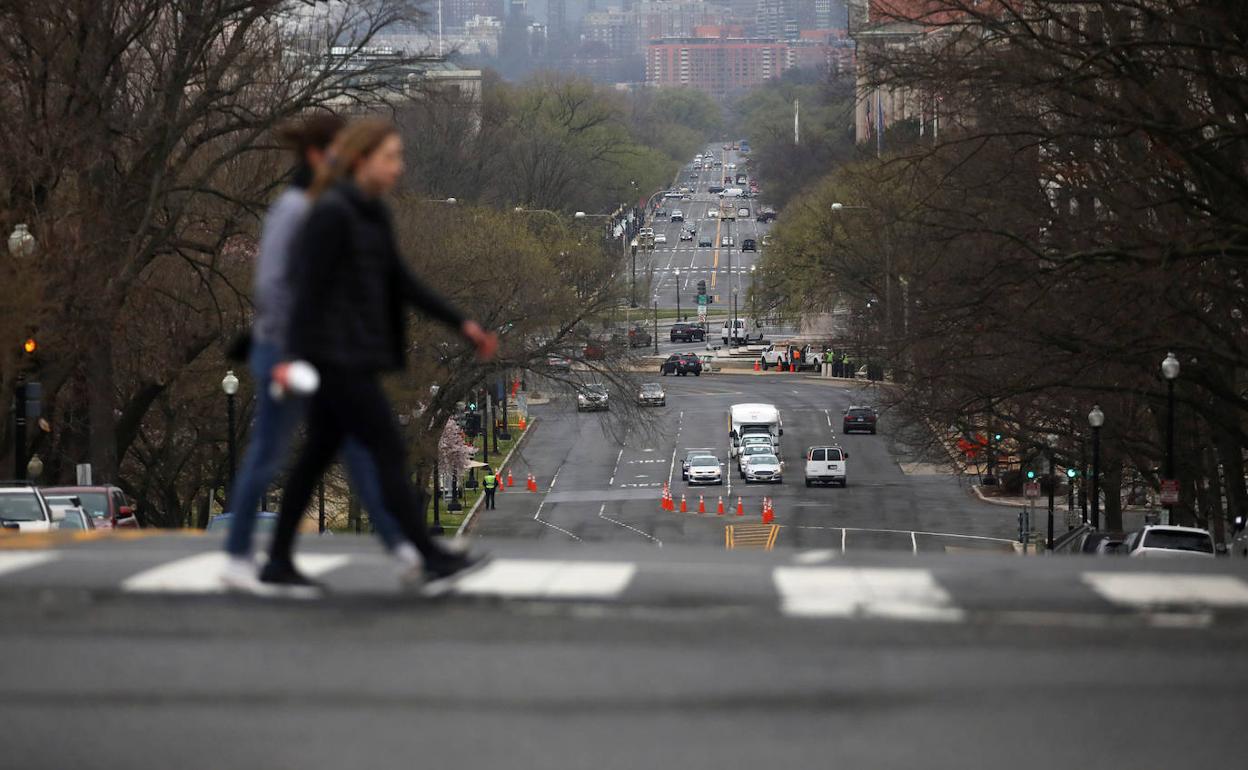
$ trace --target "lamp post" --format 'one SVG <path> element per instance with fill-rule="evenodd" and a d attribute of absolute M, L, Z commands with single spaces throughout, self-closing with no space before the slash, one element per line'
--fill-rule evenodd
<path fill-rule="evenodd" d="M 1100 526 L 1099 507 L 1099 454 L 1100 430 L 1104 423 L 1105 416 L 1099 405 L 1094 405 L 1088 416 L 1088 421 L 1092 431 L 1092 463 L 1091 478 L 1092 482 L 1091 491 L 1091 525 L 1094 530 L 1099 530 Z"/>
<path fill-rule="evenodd" d="M 37 239 L 29 232 L 28 225 L 24 223 L 18 223 L 8 238 L 8 250 L 15 257 L 24 259 L 33 255 L 37 247 Z"/>
<path fill-rule="evenodd" d="M 18 372 L 14 403 L 14 478 L 24 480 L 28 472 L 26 459 L 27 403 L 28 387 L 24 374 Z M 7 239 L 9 254 L 18 259 L 25 259 L 36 253 L 37 241 L 24 223 L 18 223 Z M 27 342 L 26 353 L 33 353 L 35 344 L 33 339 Z"/>
<path fill-rule="evenodd" d="M 681 317 L 680 274 L 680 268 L 675 268 L 674 273 L 676 281 L 675 291 L 676 291 L 677 316 L 676 318 L 677 322 L 682 321 Z"/>
<path fill-rule="evenodd" d="M 444 199 L 423 199 L 422 202 L 429 203 L 435 203 L 454 206 L 458 203 L 457 199 L 454 197 L 448 197 Z"/>
<path fill-rule="evenodd" d="M 235 422 L 235 399 L 239 386 L 239 380 L 232 370 L 228 370 L 221 382 L 221 386 L 227 400 L 227 417 L 228 481 L 231 489 L 233 485 L 236 463 Z"/>
<path fill-rule="evenodd" d="M 630 248 L 632 265 L 631 270 L 630 308 L 637 308 L 638 306 L 636 299 L 636 279 L 637 247 L 634 243 Z"/>
<path fill-rule="evenodd" d="M 750 287 L 751 311 L 751 315 L 757 323 L 758 320 L 756 309 L 756 287 L 755 282 L 756 264 L 751 264 L 750 267 L 751 282 Z"/>
<path fill-rule="evenodd" d="M 1047 437 L 1048 467 L 1047 534 L 1046 549 L 1051 552 L 1053 550 L 1054 528 L 1055 498 L 1055 446 L 1058 440 L 1056 435 L 1051 434 Z"/>
<path fill-rule="evenodd" d="M 1169 352 L 1161 364 L 1162 373 L 1167 382 L 1167 402 L 1168 406 L 1166 440 L 1166 457 L 1165 474 L 1166 480 L 1173 482 L 1175 478 L 1174 455 L 1175 401 L 1175 381 L 1180 373 L 1180 363 L 1173 352 Z M 1167 509 L 1172 509 L 1172 504 L 1166 504 Z"/>

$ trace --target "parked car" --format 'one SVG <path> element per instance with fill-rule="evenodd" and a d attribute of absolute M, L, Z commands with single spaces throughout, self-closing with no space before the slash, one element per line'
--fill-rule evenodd
<path fill-rule="evenodd" d="M 583 355 L 586 360 L 604 360 L 606 357 L 606 343 L 596 340 L 591 340 L 584 345 Z"/>
<path fill-rule="evenodd" d="M 74 496 L 78 498 L 84 511 L 93 518 L 95 527 L 101 529 L 139 529 L 140 525 L 134 509 L 120 488 L 112 485 L 97 485 L 93 486 L 67 486 L 47 487 L 42 490 L 45 496 Z"/>
<path fill-rule="evenodd" d="M 808 449 L 806 454 L 805 483 L 808 488 L 816 483 L 838 484 L 844 488 L 847 484 L 847 465 L 848 453 L 838 446 L 816 446 Z"/>
<path fill-rule="evenodd" d="M 572 366 L 572 362 L 570 358 L 560 355 L 552 354 L 547 356 L 546 362 L 548 370 L 555 371 L 571 371 Z"/>
<path fill-rule="evenodd" d="M 1080 553 L 1102 555 L 1113 554 L 1117 553 L 1127 537 L 1121 532 L 1100 532 L 1094 531 L 1088 533 L 1084 536 L 1079 549 Z"/>
<path fill-rule="evenodd" d="M 609 394 L 605 385 L 597 383 L 591 383 L 579 387 L 577 394 L 577 410 L 582 411 L 609 410 Z"/>
<path fill-rule="evenodd" d="M 742 240 L 741 249 L 742 253 L 747 251 L 751 252 L 757 252 L 757 243 L 755 239 L 747 238 Z"/>
<path fill-rule="evenodd" d="M 776 455 L 768 453 L 759 453 L 743 456 L 743 476 L 746 483 L 757 482 L 768 482 L 781 483 L 783 474 L 782 463 Z"/>
<path fill-rule="evenodd" d="M 48 499 L 49 505 L 51 509 L 54 528 L 60 530 L 72 530 L 87 531 L 96 529 L 95 520 L 83 510 L 74 497 L 57 497 Z"/>
<path fill-rule="evenodd" d="M 680 341 L 687 342 L 700 342 L 705 340 L 705 330 L 697 324 L 679 322 L 672 325 L 670 332 L 670 342 L 676 342 Z"/>
<path fill-rule="evenodd" d="M 650 332 L 643 327 L 638 325 L 631 328 L 627 334 L 627 340 L 629 348 L 636 348 L 647 347 L 651 345 L 653 340 Z"/>
<path fill-rule="evenodd" d="M 843 412 L 843 433 L 847 434 L 853 431 L 866 431 L 872 434 L 876 434 L 878 416 L 874 408 L 863 406 L 851 406 Z"/>
<path fill-rule="evenodd" d="M 660 373 L 664 376 L 670 374 L 685 376 L 691 373 L 699 377 L 704 367 L 696 354 L 688 353 L 670 355 L 660 366 Z"/>
<path fill-rule="evenodd" d="M 675 222 L 683 222 L 684 218 L 683 211 L 679 210 L 674 210 L 671 215 L 670 221 Z"/>
<path fill-rule="evenodd" d="M 767 208 L 760 211 L 756 216 L 756 221 L 762 223 L 766 223 L 774 221 L 777 215 L 773 209 Z"/>
<path fill-rule="evenodd" d="M 255 525 L 255 533 L 272 533 L 276 526 L 279 517 L 276 512 L 266 511 L 261 511 L 256 514 Z M 234 515 L 231 511 L 213 516 L 209 521 L 206 530 L 212 532 L 228 530 Z"/>
<path fill-rule="evenodd" d="M 712 455 L 698 455 L 691 458 L 686 477 L 690 485 L 697 484 L 712 484 L 723 485 L 722 465 L 717 457 Z"/>
<path fill-rule="evenodd" d="M 776 454 L 774 445 L 765 437 L 754 437 L 760 439 L 747 442 L 743 440 L 737 450 L 738 473 L 741 478 L 745 478 L 747 458 L 757 455 L 772 455 Z"/>
<path fill-rule="evenodd" d="M 665 397 L 665 391 L 660 383 L 643 383 L 639 389 L 638 400 L 638 404 L 642 406 L 665 406 L 666 402 Z"/>
<path fill-rule="evenodd" d="M 1215 558 L 1215 550 L 1212 537 L 1208 531 L 1200 528 L 1165 525 L 1150 525 L 1128 536 L 1121 549 L 1127 556 L 1135 558 L 1161 558 L 1178 557 Z"/>
<path fill-rule="evenodd" d="M 31 484 L 20 482 L 2 482 L 0 486 L 0 527 L 9 530 L 17 530 L 21 532 L 48 531 L 54 527 L 51 510 L 39 489 Z"/>

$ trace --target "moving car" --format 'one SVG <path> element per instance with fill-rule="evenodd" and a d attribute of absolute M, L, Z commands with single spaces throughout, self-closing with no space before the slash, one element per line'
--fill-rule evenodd
<path fill-rule="evenodd" d="M 654 217 L 657 218 L 662 218 L 667 217 L 668 213 L 666 207 L 660 207 L 655 210 Z M 675 197 L 679 197 L 679 193 L 677 192 Z"/>
<path fill-rule="evenodd" d="M 777 215 L 773 209 L 765 208 L 756 215 L 756 221 L 762 223 L 767 223 L 775 220 Z"/>
<path fill-rule="evenodd" d="M 739 207 L 737 211 L 737 215 L 742 218 L 748 218 L 750 215 L 750 210 L 745 207 Z"/>
<path fill-rule="evenodd" d="M 696 354 L 688 353 L 670 355 L 661 365 L 660 370 L 661 375 L 665 376 L 669 374 L 684 376 L 692 373 L 696 376 L 700 376 L 703 366 Z"/>
<path fill-rule="evenodd" d="M 627 334 L 627 340 L 629 348 L 636 348 L 647 347 L 651 345 L 653 340 L 650 332 L 640 325 L 631 328 Z"/>
<path fill-rule="evenodd" d="M 700 456 L 707 456 L 716 457 L 714 448 L 688 448 L 685 456 L 682 461 L 682 479 L 688 480 L 688 472 L 693 458 Z"/>
<path fill-rule="evenodd" d="M 805 477 L 805 483 L 808 488 L 817 483 L 838 484 L 843 487 L 847 485 L 847 463 L 848 455 L 840 446 L 818 446 L 809 448 L 806 454 Z"/>
<path fill-rule="evenodd" d="M 721 213 L 716 209 L 713 208 L 708 210 L 707 215 L 707 219 L 718 219 Z"/>
<path fill-rule="evenodd" d="M 679 322 L 672 325 L 670 332 L 670 341 L 698 342 L 705 340 L 705 330 L 697 324 Z"/>
<path fill-rule="evenodd" d="M 72 496 L 77 497 L 83 510 L 94 520 L 95 528 L 102 529 L 138 529 L 140 526 L 134 509 L 120 488 L 112 485 L 97 485 L 93 486 L 66 486 L 46 487 L 42 491 L 45 496 Z"/>
<path fill-rule="evenodd" d="M 1171 558 L 1176 557 L 1215 558 L 1215 550 L 1212 537 L 1208 531 L 1200 528 L 1166 525 L 1151 525 L 1129 535 L 1119 551 L 1132 558 Z"/>
<path fill-rule="evenodd" d="M 687 472 L 687 479 L 690 485 L 703 483 L 723 485 L 723 476 L 721 463 L 716 456 L 708 455 L 698 455 L 691 458 L 689 468 Z"/>
<path fill-rule="evenodd" d="M 665 406 L 665 392 L 662 386 L 658 383 L 645 383 L 639 388 L 638 400 L 638 404 L 642 406 Z"/>
<path fill-rule="evenodd" d="M 722 235 L 721 238 L 721 247 L 730 247 L 735 245 L 733 237 L 728 235 Z"/>
<path fill-rule="evenodd" d="M 660 232 L 654 235 L 654 244 L 665 244 L 667 241 L 667 237 L 665 233 Z"/>
<path fill-rule="evenodd" d="M 709 186 L 707 192 L 711 194 L 718 194 L 723 192 L 725 188 L 722 185 L 716 184 Z"/>
<path fill-rule="evenodd" d="M 682 229 L 679 236 L 679 240 L 683 242 L 686 241 L 693 241 L 695 237 L 695 233 L 693 231 L 686 229 Z"/>
<path fill-rule="evenodd" d="M 683 222 L 684 218 L 683 211 L 679 210 L 674 210 L 670 218 L 670 221 L 675 222 Z"/>
<path fill-rule="evenodd" d="M 737 317 L 731 328 L 732 333 L 730 335 L 730 324 L 726 321 L 721 328 L 721 338 L 725 346 L 731 343 L 735 345 L 742 344 L 749 344 L 753 342 L 761 342 L 763 337 L 763 330 L 755 324 L 755 333 L 751 333 L 746 319 Z"/>
<path fill-rule="evenodd" d="M 877 433 L 877 423 L 878 415 L 873 408 L 865 406 L 851 406 L 843 412 L 843 433 L 847 434 L 854 431 L 866 431 L 872 434 Z"/>
<path fill-rule="evenodd" d="M 0 528 L 22 532 L 47 531 L 54 528 L 51 510 L 39 489 L 30 484 L 21 482 L 2 482 L 0 486 Z"/>
<path fill-rule="evenodd" d="M 737 459 L 739 476 L 745 479 L 745 468 L 749 457 L 757 455 L 775 455 L 775 450 L 770 441 L 765 437 L 758 437 L 760 440 L 742 443 L 738 451 Z"/>
<path fill-rule="evenodd" d="M 713 247 L 713 240 L 711 234 L 701 234 L 698 238 L 698 247 Z"/>
<path fill-rule="evenodd" d="M 256 514 L 255 533 L 271 533 L 275 529 L 279 517 L 276 512 L 266 511 L 261 511 Z M 234 514 L 230 511 L 214 516 L 210 519 L 206 531 L 217 531 L 228 530 Z"/>
<path fill-rule="evenodd" d="M 769 482 L 782 483 L 782 461 L 774 454 L 749 454 L 743 458 L 743 476 L 746 483 L 757 482 Z"/>
<path fill-rule="evenodd" d="M 577 411 L 584 411 L 609 410 L 609 396 L 606 386 L 598 383 L 591 383 L 579 387 L 577 394 Z"/>
<path fill-rule="evenodd" d="M 757 243 L 755 239 L 749 238 L 743 240 L 740 250 L 743 252 L 749 251 L 750 252 L 757 252 Z"/>
<path fill-rule="evenodd" d="M 555 354 L 547 355 L 546 364 L 548 369 L 554 371 L 571 371 L 572 365 L 572 361 L 567 357 Z"/>

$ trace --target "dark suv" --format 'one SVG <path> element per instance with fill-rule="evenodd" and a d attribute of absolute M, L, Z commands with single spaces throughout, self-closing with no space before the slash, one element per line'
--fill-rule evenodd
<path fill-rule="evenodd" d="M 747 238 L 742 241 L 741 247 L 740 251 L 744 252 L 748 251 L 751 252 L 757 252 L 757 243 L 755 239 Z"/>
<path fill-rule="evenodd" d="M 844 411 L 843 422 L 843 433 L 847 434 L 854 431 L 866 431 L 872 434 L 877 433 L 877 413 L 873 408 L 862 406 L 852 406 Z"/>
<path fill-rule="evenodd" d="M 42 488 L 45 496 L 73 496 L 79 498 L 83 510 L 93 518 L 96 529 L 139 529 L 140 525 L 134 509 L 120 488 L 108 485 L 96 486 L 63 486 Z"/>
<path fill-rule="evenodd" d="M 670 341 L 673 342 L 681 341 L 686 342 L 699 342 L 705 340 L 705 330 L 698 325 L 687 323 L 676 323 L 671 327 L 670 334 Z"/>
<path fill-rule="evenodd" d="M 685 376 L 691 373 L 696 376 L 700 376 L 703 366 L 696 354 L 688 353 L 682 354 L 674 354 L 661 364 L 660 371 L 662 375 L 672 374 L 680 376 Z"/>

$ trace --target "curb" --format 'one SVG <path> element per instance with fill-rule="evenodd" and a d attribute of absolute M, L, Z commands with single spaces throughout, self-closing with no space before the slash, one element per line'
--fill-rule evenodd
<path fill-rule="evenodd" d="M 475 519 L 477 512 L 484 500 L 484 495 L 481 495 L 474 504 L 457 529 L 454 535 L 457 538 L 463 536 L 467 531 L 470 525 Z M 537 422 L 537 417 L 528 421 L 525 431 L 508 452 L 501 462 L 496 465 L 501 470 L 510 460 L 515 451 L 519 448 L 530 431 Z"/>
<path fill-rule="evenodd" d="M 1001 499 L 984 495 L 979 484 L 972 484 L 970 486 L 974 494 L 983 502 L 996 505 L 1016 508 L 1029 506 L 1026 501 L 1017 501 Z"/>

